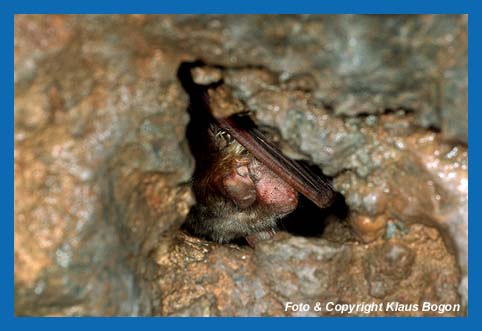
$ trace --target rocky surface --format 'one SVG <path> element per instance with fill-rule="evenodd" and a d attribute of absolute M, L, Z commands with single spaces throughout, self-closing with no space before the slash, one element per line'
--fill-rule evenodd
<path fill-rule="evenodd" d="M 222 245 L 204 242 L 181 233 L 165 235 L 153 257 L 160 270 L 154 283 L 156 288 L 164 289 L 152 298 L 152 307 L 157 307 L 152 313 L 162 315 L 203 316 L 218 315 L 241 316 L 308 316 L 335 315 L 339 313 L 325 309 L 325 303 L 332 302 L 338 303 L 389 302 L 409 303 L 428 302 L 435 304 L 458 303 L 457 284 L 460 275 L 456 270 L 454 257 L 447 253 L 442 240 L 436 230 L 416 225 L 411 232 L 402 238 L 376 241 L 368 245 L 359 245 L 355 242 L 338 244 L 321 239 L 295 237 L 284 233 L 269 241 L 265 241 L 254 249 L 232 245 Z M 314 307 L 317 301 L 323 303 L 321 312 L 310 311 L 306 312 L 285 311 L 285 302 L 306 303 Z M 438 315 L 438 312 L 421 312 L 414 313 L 400 312 L 396 314 L 408 316 Z M 378 316 L 391 316 L 393 311 L 371 313 Z"/>
<path fill-rule="evenodd" d="M 467 132 L 467 16 L 444 16 L 55 16 L 17 15 L 15 21 L 15 311 L 17 315 L 189 315 L 229 316 L 334 315 L 333 311 L 284 312 L 285 301 L 354 303 L 375 302 L 461 304 L 461 312 L 444 312 L 448 315 L 465 315 L 467 303 L 467 223 L 468 219 Z M 283 232 L 253 249 L 235 244 L 221 245 L 195 238 L 179 230 L 194 201 L 189 182 L 195 164 L 185 138 L 188 98 L 175 74 L 181 62 L 197 59 L 213 64 L 195 73 L 196 82 L 207 83 L 223 79 L 263 129 L 268 130 L 288 155 L 308 161 L 333 178 L 334 185 L 346 203 L 346 215 L 295 213 L 288 222 L 322 224 L 323 231 Z M 376 315 L 439 315 L 435 312 L 398 312 L 372 312 Z"/>

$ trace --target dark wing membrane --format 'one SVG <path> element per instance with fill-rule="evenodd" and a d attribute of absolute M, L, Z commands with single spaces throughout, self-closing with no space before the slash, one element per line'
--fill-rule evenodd
<path fill-rule="evenodd" d="M 228 118 L 216 118 L 218 125 L 225 130 L 260 161 L 297 191 L 305 196 L 321 208 L 325 208 L 331 204 L 335 198 L 335 194 L 330 184 L 325 180 L 314 173 L 309 169 L 298 162 L 286 157 L 277 147 L 270 143 L 256 127 L 248 116 L 239 116 L 235 115 Z"/>

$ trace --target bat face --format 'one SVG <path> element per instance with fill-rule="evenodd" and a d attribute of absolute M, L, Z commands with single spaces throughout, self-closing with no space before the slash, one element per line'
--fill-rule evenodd
<path fill-rule="evenodd" d="M 224 168 L 216 179 L 215 184 L 227 199 L 233 201 L 236 206 L 241 209 L 245 209 L 257 203 L 272 209 L 274 213 L 282 214 L 291 212 L 296 208 L 298 200 L 298 193 L 288 184 L 255 158 L 251 156 L 246 156 L 243 158 L 234 158 L 232 166 Z"/>
<path fill-rule="evenodd" d="M 216 147 L 216 152 L 221 159 L 213 164 L 209 171 L 215 176 L 212 179 L 215 190 L 219 191 L 225 198 L 231 201 L 241 210 L 245 210 L 250 207 L 261 207 L 270 211 L 274 215 L 280 216 L 288 213 L 292 211 L 296 208 L 298 201 L 298 194 L 294 188 L 283 180 L 265 165 L 257 160 L 250 152 L 246 150 L 236 141 L 232 140 L 228 142 L 220 141 L 226 139 L 226 132 L 222 135 L 214 136 Z"/>
<path fill-rule="evenodd" d="M 270 238 L 275 232 L 277 221 L 297 208 L 299 192 L 322 208 L 329 206 L 334 198 L 334 193 L 328 182 L 313 173 L 299 163 L 288 158 L 259 131 L 249 117 L 240 113 L 244 108 L 239 101 L 233 99 L 224 85 L 217 83 L 210 86 L 195 85 L 190 71 L 200 63 L 183 63 L 180 68 L 178 74 L 183 86 L 190 96 L 190 109 L 191 121 L 188 127 L 188 138 L 192 152 L 197 161 L 193 181 L 193 189 L 198 204 L 191 210 L 184 226 L 191 233 L 219 242 L 228 242 L 234 239 L 245 238 L 252 247 L 256 241 Z"/>

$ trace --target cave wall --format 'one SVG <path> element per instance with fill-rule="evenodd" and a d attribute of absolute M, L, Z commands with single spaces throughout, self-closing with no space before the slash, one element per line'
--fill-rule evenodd
<path fill-rule="evenodd" d="M 452 314 L 464 314 L 467 303 L 467 197 L 467 15 L 382 16 L 332 15 L 305 16 L 89 15 L 16 15 L 15 20 L 15 314 L 20 315 L 150 315 L 269 316 L 314 314 L 283 311 L 285 301 L 381 302 L 386 301 L 462 304 L 463 310 Z M 285 232 L 253 249 L 233 244 L 221 245 L 195 238 L 179 230 L 195 200 L 189 184 L 194 165 L 185 136 L 188 98 L 175 74 L 180 63 L 198 59 L 225 68 L 217 73 L 251 111 L 257 124 L 273 129 L 287 154 L 307 160 L 333 179 L 335 189 L 343 195 L 349 210 L 346 218 L 332 220 L 323 236 L 301 236 Z M 213 72 L 204 72 L 199 79 L 209 79 Z M 398 314 L 431 315 L 435 312 L 402 313 Z M 298 222 L 324 222 L 317 218 Z M 333 314 L 324 310 L 315 315 Z"/>

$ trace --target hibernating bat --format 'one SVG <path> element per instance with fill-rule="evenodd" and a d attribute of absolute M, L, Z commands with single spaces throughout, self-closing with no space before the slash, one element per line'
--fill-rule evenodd
<path fill-rule="evenodd" d="M 196 167 L 193 178 L 193 189 L 197 202 L 188 215 L 184 228 L 193 234 L 219 242 L 227 242 L 244 237 L 252 247 L 259 240 L 267 239 L 273 236 L 279 219 L 296 209 L 298 202 L 298 193 L 302 194 L 321 208 L 327 208 L 333 201 L 336 195 L 329 183 L 302 164 L 287 157 L 260 132 L 248 115 L 244 111 L 244 105 L 230 95 L 230 90 L 220 81 L 207 86 L 196 84 L 193 79 L 191 69 L 205 65 L 199 61 L 190 63 L 185 62 L 179 67 L 178 76 L 184 88 L 190 97 L 190 122 L 187 132 L 191 150 L 196 160 Z"/>

